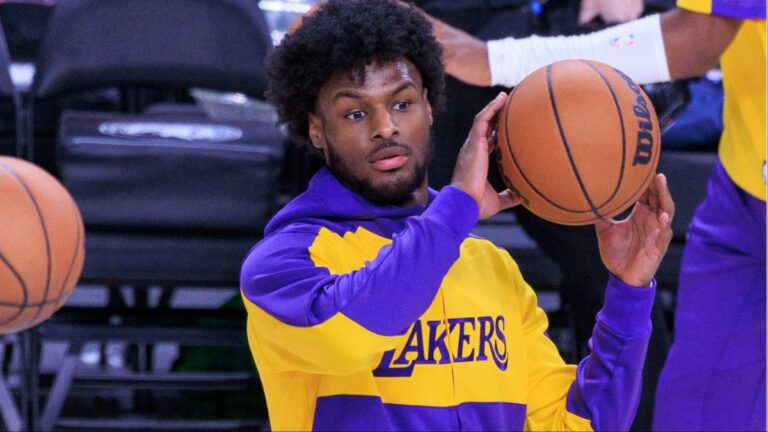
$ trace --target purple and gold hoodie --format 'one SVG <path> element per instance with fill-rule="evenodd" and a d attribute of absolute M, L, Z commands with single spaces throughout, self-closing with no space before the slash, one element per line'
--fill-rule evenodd
<path fill-rule="evenodd" d="M 591 340 L 592 353 L 578 365 L 566 365 L 546 334 L 548 320 L 510 255 L 487 240 L 469 235 L 478 220 L 478 208 L 471 196 L 449 185 L 437 193 L 430 190 L 429 204 L 406 207 L 376 206 L 342 186 L 325 168 L 312 179 L 308 189 L 280 211 L 265 229 L 265 238 L 251 250 L 242 267 L 241 286 L 248 313 L 247 329 L 249 344 L 265 389 L 272 430 L 627 430 L 632 422 L 639 396 L 642 368 L 651 327 L 649 319 L 655 288 L 634 288 L 611 277 Z"/>

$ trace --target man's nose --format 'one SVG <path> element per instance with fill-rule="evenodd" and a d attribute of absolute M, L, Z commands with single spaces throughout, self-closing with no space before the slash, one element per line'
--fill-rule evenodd
<path fill-rule="evenodd" d="M 392 113 L 385 109 L 378 109 L 373 112 L 371 135 L 371 140 L 388 140 L 392 139 L 398 135 L 399 129 L 395 120 L 392 115 Z"/>

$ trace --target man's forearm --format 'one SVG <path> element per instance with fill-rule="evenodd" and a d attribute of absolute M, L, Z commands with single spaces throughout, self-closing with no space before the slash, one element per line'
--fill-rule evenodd
<path fill-rule="evenodd" d="M 643 365 L 651 330 L 650 316 L 654 298 L 656 285 L 654 281 L 651 288 L 645 289 L 626 285 L 611 276 L 606 290 L 605 305 L 598 315 L 590 343 L 592 352 L 588 358 L 579 364 L 576 380 L 570 390 L 568 397 L 568 410 L 583 417 L 592 419 L 592 425 L 595 430 L 628 430 L 633 420 L 640 395 Z"/>
<path fill-rule="evenodd" d="M 433 27 L 434 35 L 443 48 L 443 61 L 446 69 L 446 73 L 466 83 L 481 86 L 489 86 L 491 82 L 491 76 L 488 61 L 487 47 L 485 42 L 459 29 L 453 27 L 437 19 L 425 14 Z"/>
<path fill-rule="evenodd" d="M 586 35 L 549 37 L 532 37 L 521 39 L 510 38 L 488 42 L 489 67 L 491 74 L 491 84 L 514 86 L 534 70 L 557 61 L 569 59 L 586 59 L 608 64 L 621 70 L 636 82 L 641 84 L 665 81 L 670 79 L 665 53 L 659 16 L 654 15 Z"/>
<path fill-rule="evenodd" d="M 733 39 L 740 25 L 740 21 L 716 16 L 691 12 L 680 9 L 675 9 L 665 13 L 661 17 L 661 26 L 664 39 L 665 50 L 671 78 L 676 79 L 700 76 L 717 65 L 720 56 L 725 50 Z"/>
<path fill-rule="evenodd" d="M 741 21 L 675 9 L 662 14 L 659 18 L 648 17 L 586 35 L 563 37 L 532 37 L 519 39 L 507 38 L 486 43 L 479 39 L 429 16 L 436 36 L 445 49 L 443 57 L 447 73 L 466 83 L 482 86 L 499 85 L 514 86 L 532 71 L 542 66 L 561 60 L 579 58 L 596 60 L 619 68 L 640 84 L 658 82 L 701 75 L 717 64 L 719 57 L 728 46 L 738 30 Z"/>

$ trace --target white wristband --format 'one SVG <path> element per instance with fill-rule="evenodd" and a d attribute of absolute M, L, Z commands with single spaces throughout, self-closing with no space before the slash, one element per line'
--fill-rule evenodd
<path fill-rule="evenodd" d="M 593 60 L 608 64 L 620 70 L 640 84 L 666 81 L 670 80 L 659 15 L 653 15 L 589 34 L 574 36 L 542 37 L 534 36 L 522 39 L 507 38 L 488 42 L 487 46 L 492 85 L 515 86 L 529 74 L 540 67 L 565 59 L 584 59 Z"/>

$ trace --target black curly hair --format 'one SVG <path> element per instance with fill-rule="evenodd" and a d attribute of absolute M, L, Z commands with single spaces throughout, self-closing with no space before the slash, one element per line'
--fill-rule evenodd
<path fill-rule="evenodd" d="M 439 109 L 443 106 L 445 89 L 444 70 L 441 60 L 442 48 L 433 36 L 431 25 L 417 10 L 392 0 L 329 0 L 310 15 L 304 17 L 301 25 L 291 34 L 287 35 L 270 56 L 268 70 L 270 85 L 266 96 L 276 106 L 281 123 L 286 125 L 293 141 L 314 151 L 308 136 L 308 116 L 315 111 L 317 96 L 322 86 L 335 75 L 353 70 L 362 75 L 366 65 L 374 63 L 384 64 L 402 57 L 412 62 L 420 73 L 433 109 Z"/>

